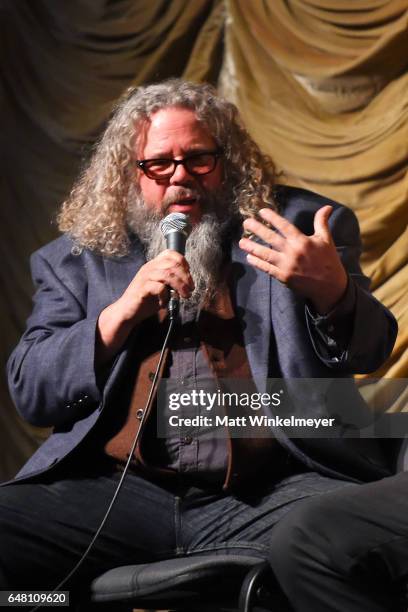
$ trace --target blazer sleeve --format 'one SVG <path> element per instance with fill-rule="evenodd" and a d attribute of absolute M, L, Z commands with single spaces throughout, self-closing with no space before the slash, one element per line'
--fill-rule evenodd
<path fill-rule="evenodd" d="M 370 292 L 370 279 L 363 274 L 360 266 L 361 242 L 358 222 L 354 213 L 348 208 L 337 205 L 332 214 L 330 220 L 332 235 L 342 262 L 348 274 L 348 285 L 345 295 L 337 307 L 325 316 L 316 315 L 310 306 L 306 304 L 306 320 L 314 350 L 318 356 L 328 367 L 348 373 L 370 373 L 379 368 L 389 356 L 394 345 L 398 330 L 397 322 L 389 310 L 378 301 Z"/>
<path fill-rule="evenodd" d="M 7 365 L 10 392 L 20 414 L 29 422 L 37 426 L 61 426 L 87 416 L 102 399 L 94 366 L 97 317 L 88 318 L 86 310 L 86 273 L 81 257 L 70 257 L 69 266 L 75 275 L 63 274 L 64 265 L 57 264 L 40 250 L 31 257 L 32 276 L 36 287 L 33 310 L 28 320 L 26 329 L 19 343 L 11 355 Z"/>

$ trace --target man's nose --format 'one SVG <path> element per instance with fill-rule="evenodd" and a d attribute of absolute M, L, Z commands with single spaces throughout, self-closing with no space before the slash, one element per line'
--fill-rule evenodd
<path fill-rule="evenodd" d="M 193 182 L 194 178 L 188 171 L 183 164 L 178 164 L 173 175 L 169 179 L 170 184 L 184 184 L 188 182 Z"/>

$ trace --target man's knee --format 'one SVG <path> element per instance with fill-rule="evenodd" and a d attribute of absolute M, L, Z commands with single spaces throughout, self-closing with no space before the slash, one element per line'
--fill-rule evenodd
<path fill-rule="evenodd" d="M 24 489 L 18 485 L 0 488 L 0 584 L 5 584 L 4 589 L 23 588 L 35 575 L 41 550 L 37 545 L 43 526 L 43 519 L 40 513 L 31 511 L 34 504 L 32 490 Z"/>
<path fill-rule="evenodd" d="M 273 529 L 271 539 L 270 554 L 273 566 L 282 568 L 282 571 L 297 574 L 304 567 L 312 564 L 335 565 L 340 572 L 347 572 L 350 568 L 350 550 L 353 544 L 349 537 L 345 518 L 347 505 L 342 503 L 342 491 L 335 494 L 325 494 L 310 498 L 301 503 L 284 517 Z"/>

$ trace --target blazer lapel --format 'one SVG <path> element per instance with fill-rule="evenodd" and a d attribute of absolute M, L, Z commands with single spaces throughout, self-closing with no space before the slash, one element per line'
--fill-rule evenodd
<path fill-rule="evenodd" d="M 276 280 L 272 278 L 272 302 L 271 309 L 272 325 L 275 337 L 277 354 L 282 377 L 291 379 L 323 377 L 327 376 L 327 371 L 324 365 L 316 357 L 307 327 L 304 301 L 296 296 L 294 292 Z"/>
<path fill-rule="evenodd" d="M 232 294 L 237 315 L 241 320 L 248 359 L 257 387 L 265 391 L 268 374 L 268 365 L 274 361 L 269 354 L 269 350 L 276 350 L 280 373 L 283 378 L 297 378 L 318 376 L 310 368 L 316 361 L 306 327 L 304 304 L 291 290 L 271 276 L 250 266 L 246 260 L 246 254 L 234 244 L 232 250 Z M 274 334 L 275 344 L 271 344 L 271 334 Z"/>
<path fill-rule="evenodd" d="M 271 319 L 271 279 L 268 274 L 259 272 L 247 263 L 246 253 L 239 248 L 237 244 L 233 244 L 231 256 L 232 265 L 231 288 L 231 293 L 235 311 L 241 322 L 247 355 L 255 384 L 260 392 L 265 391 L 268 374 Z"/>

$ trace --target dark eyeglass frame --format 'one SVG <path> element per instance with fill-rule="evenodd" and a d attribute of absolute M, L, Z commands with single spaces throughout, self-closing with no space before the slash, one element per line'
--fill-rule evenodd
<path fill-rule="evenodd" d="M 179 165 L 183 165 L 188 173 L 194 176 L 204 176 L 214 171 L 217 165 L 218 160 L 223 153 L 223 149 L 220 147 L 213 151 L 200 151 L 196 153 L 193 153 L 182 159 L 178 160 L 170 158 L 155 158 L 143 160 L 136 160 L 136 164 L 139 169 L 142 170 L 147 177 L 153 180 L 162 180 L 171 178 Z M 188 165 L 190 161 L 198 157 L 204 156 L 205 155 L 213 156 L 213 165 L 211 169 L 202 172 L 190 169 Z M 172 164 L 168 173 L 162 174 L 156 174 L 153 170 L 153 172 L 145 165 L 151 162 L 171 162 Z"/>

